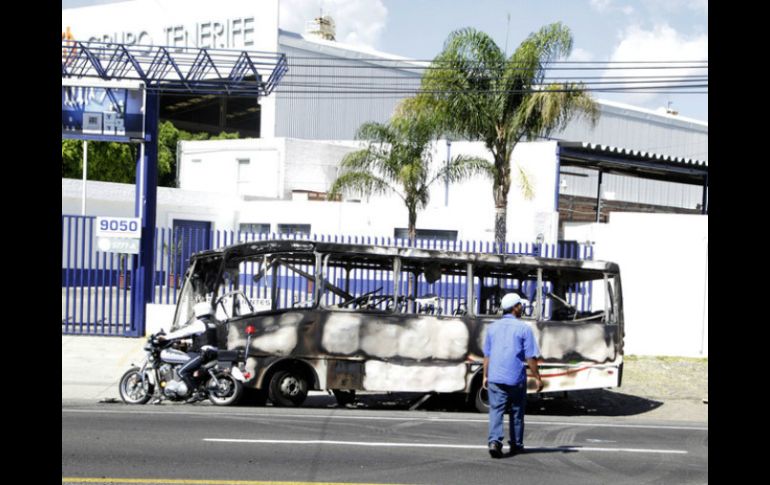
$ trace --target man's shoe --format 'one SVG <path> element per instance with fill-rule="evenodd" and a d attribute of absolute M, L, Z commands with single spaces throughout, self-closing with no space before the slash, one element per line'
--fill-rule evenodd
<path fill-rule="evenodd" d="M 513 445 L 511 443 L 510 448 L 510 455 L 512 456 L 518 454 L 524 453 L 525 449 L 523 445 L 519 446 Z"/>
<path fill-rule="evenodd" d="M 488 450 L 492 458 L 501 458 L 502 456 L 502 445 L 503 444 L 498 441 L 491 441 L 488 446 Z"/>

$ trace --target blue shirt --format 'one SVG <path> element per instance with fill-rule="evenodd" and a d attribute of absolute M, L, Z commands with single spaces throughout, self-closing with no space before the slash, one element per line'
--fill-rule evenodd
<path fill-rule="evenodd" d="M 526 381 L 526 359 L 535 358 L 539 355 L 539 349 L 532 330 L 528 325 L 511 314 L 506 314 L 503 318 L 488 325 L 483 349 L 485 357 L 489 357 L 488 372 L 488 381 L 497 384 L 516 385 Z"/>

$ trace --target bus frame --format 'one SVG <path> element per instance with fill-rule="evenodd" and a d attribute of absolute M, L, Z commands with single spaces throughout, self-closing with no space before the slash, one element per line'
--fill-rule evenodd
<path fill-rule="evenodd" d="M 247 242 L 192 255 L 178 301 L 172 330 L 191 322 L 193 304 L 209 300 L 217 309 L 220 348 L 245 349 L 247 325 L 257 329 L 247 353 L 246 369 L 252 377 L 247 383 L 261 403 L 268 398 L 277 406 L 301 406 L 309 390 L 330 390 L 342 403 L 358 391 L 440 393 L 465 393 L 468 404 L 481 412 L 487 409 L 486 394 L 481 385 L 484 337 L 487 325 L 500 318 L 499 303 L 505 293 L 516 290 L 528 303 L 523 320 L 531 325 L 542 353 L 538 363 L 545 386 L 542 392 L 559 392 L 620 386 L 622 378 L 624 329 L 619 268 L 615 263 L 515 255 L 296 240 L 271 240 Z M 451 289 L 454 307 L 444 313 L 448 299 L 424 291 L 437 283 Z M 536 392 L 534 379 L 528 379 L 528 393 Z M 378 281 L 367 274 L 387 274 Z M 256 282 L 258 297 L 253 297 Z"/>

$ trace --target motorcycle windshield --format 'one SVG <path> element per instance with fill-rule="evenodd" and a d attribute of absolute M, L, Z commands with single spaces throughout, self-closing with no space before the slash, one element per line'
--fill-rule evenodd
<path fill-rule="evenodd" d="M 192 264 L 187 273 L 180 293 L 177 302 L 174 320 L 171 327 L 171 331 L 175 331 L 180 328 L 186 325 L 194 316 L 193 308 L 196 302 L 193 289 L 193 285 L 191 281 L 190 282 L 191 276 L 195 274 L 195 269 L 196 261 L 193 261 Z"/>

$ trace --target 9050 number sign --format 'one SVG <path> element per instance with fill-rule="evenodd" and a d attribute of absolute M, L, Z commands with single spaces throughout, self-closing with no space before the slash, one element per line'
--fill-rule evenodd
<path fill-rule="evenodd" d="M 137 218 L 107 217 L 97 217 L 96 222 L 95 237 L 119 238 L 141 238 L 141 220 Z"/>

